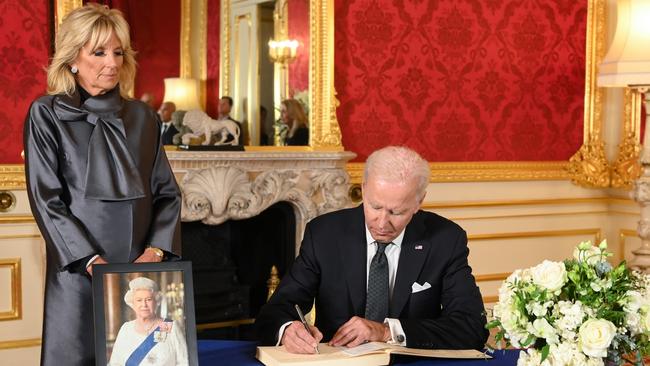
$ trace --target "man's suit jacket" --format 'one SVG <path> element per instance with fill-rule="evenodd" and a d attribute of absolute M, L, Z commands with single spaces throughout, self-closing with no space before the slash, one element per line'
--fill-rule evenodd
<path fill-rule="evenodd" d="M 458 225 L 436 214 L 418 211 L 407 226 L 401 249 L 397 273 L 390 305 L 390 317 L 399 319 L 404 330 L 408 348 L 483 348 L 488 335 L 481 296 L 467 261 L 468 251 L 466 234 Z M 364 317 L 366 296 L 367 266 L 367 250 L 363 206 L 322 215 L 311 221 L 306 228 L 299 255 L 268 303 L 263 306 L 255 322 L 261 344 L 272 345 L 277 343 L 278 331 L 282 324 L 299 319 L 293 305 L 297 304 L 304 310 L 310 309 L 315 298 L 316 312 L 316 325 L 324 335 L 323 341 L 330 340 L 338 328 L 353 316 Z M 430 288 L 413 294 L 412 287 L 416 282 L 420 285 L 431 284 Z"/>
<path fill-rule="evenodd" d="M 179 132 L 173 124 L 170 124 L 166 131 L 162 134 L 161 138 L 163 146 L 164 145 L 172 145 L 173 143 L 173 137 Z"/>

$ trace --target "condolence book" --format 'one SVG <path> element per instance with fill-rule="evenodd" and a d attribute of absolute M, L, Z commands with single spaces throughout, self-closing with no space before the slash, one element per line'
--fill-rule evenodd
<path fill-rule="evenodd" d="M 476 350 L 443 350 L 417 349 L 377 342 L 371 342 L 353 348 L 337 347 L 332 347 L 323 342 L 318 346 L 320 354 L 307 355 L 303 354 L 294 354 L 287 352 L 283 346 L 273 347 L 257 347 L 257 359 L 267 366 L 301 365 L 306 364 L 316 366 L 336 366 L 350 365 L 353 358 L 355 366 L 365 366 L 388 365 L 390 361 L 390 354 L 435 358 L 466 359 L 490 359 L 490 356 Z"/>

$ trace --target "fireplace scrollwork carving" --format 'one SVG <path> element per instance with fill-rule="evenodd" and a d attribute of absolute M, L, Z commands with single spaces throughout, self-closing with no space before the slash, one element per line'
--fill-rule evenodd
<path fill-rule="evenodd" d="M 275 203 L 283 201 L 293 203 L 302 219 L 306 222 L 321 214 L 348 206 L 350 201 L 347 194 L 348 184 L 348 176 L 342 169 L 299 170 L 279 169 L 262 172 L 258 174 L 247 172 L 236 167 L 211 167 L 204 169 L 188 172 L 181 181 L 181 187 L 184 197 L 181 215 L 183 221 L 201 221 L 206 224 L 217 225 L 231 219 L 243 219 L 255 216 Z"/>

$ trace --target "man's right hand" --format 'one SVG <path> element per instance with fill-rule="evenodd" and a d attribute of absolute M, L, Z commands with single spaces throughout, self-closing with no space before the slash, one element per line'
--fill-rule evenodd
<path fill-rule="evenodd" d="M 92 276 L 92 269 L 94 264 L 104 264 L 109 263 L 100 256 L 93 261 L 91 265 L 86 268 L 88 269 L 86 269 L 89 275 Z"/>
<path fill-rule="evenodd" d="M 285 328 L 282 338 L 281 344 L 285 346 L 286 350 L 291 353 L 310 354 L 316 353 L 316 348 L 323 336 L 316 326 L 310 326 L 311 335 L 305 328 L 303 324 L 299 321 L 294 321 Z"/>

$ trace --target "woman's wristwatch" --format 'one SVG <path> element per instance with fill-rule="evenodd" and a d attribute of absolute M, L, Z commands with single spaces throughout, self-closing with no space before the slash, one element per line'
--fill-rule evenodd
<path fill-rule="evenodd" d="M 151 249 L 154 253 L 154 254 L 162 259 L 164 256 L 164 251 L 162 249 L 154 247 L 148 247 L 148 249 Z"/>

